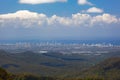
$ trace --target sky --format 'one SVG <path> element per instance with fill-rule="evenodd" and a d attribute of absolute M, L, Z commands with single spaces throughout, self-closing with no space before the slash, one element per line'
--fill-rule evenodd
<path fill-rule="evenodd" d="M 120 4 L 119 6 L 120 0 L 71 0 L 0 0 L 0 40 L 96 40 L 107 39 L 120 40 Z"/>

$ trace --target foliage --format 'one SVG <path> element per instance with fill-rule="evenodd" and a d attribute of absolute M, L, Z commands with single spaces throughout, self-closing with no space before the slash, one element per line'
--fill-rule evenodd
<path fill-rule="evenodd" d="M 120 57 L 114 57 L 104 60 L 100 60 L 102 59 L 106 59 L 101 56 L 101 58 L 93 56 L 89 56 L 89 58 L 83 57 L 85 56 L 73 55 L 65 55 L 52 54 L 54 53 L 47 55 L 49 54 L 36 54 L 31 52 L 27 52 L 19 54 L 8 54 L 3 51 L 1 51 L 0 58 L 0 66 L 3 68 L 0 68 L 0 80 L 120 80 Z M 28 73 L 32 73 L 32 75 L 30 74 L 25 74 L 25 72 Z M 8 73 L 7 71 L 11 72 L 13 73 Z M 98 58 L 98 60 L 96 59 L 93 58 Z M 93 62 L 92 64 L 90 63 Z M 96 63 L 99 62 L 101 63 Z M 20 73 L 15 73 L 18 72 Z M 94 66 L 93 64 L 94 62 Z M 100 62 L 101 61 L 103 62 Z"/>

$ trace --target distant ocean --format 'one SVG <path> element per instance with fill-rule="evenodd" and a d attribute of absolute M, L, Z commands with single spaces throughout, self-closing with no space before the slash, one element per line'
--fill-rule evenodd
<path fill-rule="evenodd" d="M 24 42 L 29 43 L 55 43 L 68 44 L 109 44 L 116 45 L 120 45 L 120 40 L 0 40 L 0 44 L 9 43 L 14 43 L 12 44 L 20 42 L 22 43 L 26 43 Z"/>

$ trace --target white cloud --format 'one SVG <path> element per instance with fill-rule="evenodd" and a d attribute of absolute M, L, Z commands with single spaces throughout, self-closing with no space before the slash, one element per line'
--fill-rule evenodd
<path fill-rule="evenodd" d="M 102 25 L 107 24 L 107 25 L 111 24 L 115 24 L 120 22 L 119 20 L 120 20 L 119 18 L 115 18 L 117 17 L 109 14 L 105 14 L 105 13 L 101 15 L 92 16 L 89 14 L 82 14 L 80 13 L 74 14 L 73 13 L 71 17 L 61 17 L 56 15 L 50 16 L 52 17 L 47 17 L 46 15 L 41 13 L 41 14 L 35 12 L 31 12 L 27 10 L 21 10 L 14 13 L 2 14 L 0 16 L 0 27 L 10 27 L 8 26 L 17 27 L 22 27 L 27 28 L 32 27 L 36 27 L 51 26 L 64 26 L 68 27 L 71 26 L 86 27 L 84 26 L 88 27 L 92 27 L 97 25 L 101 25 L 102 23 Z"/>
<path fill-rule="evenodd" d="M 78 0 L 78 4 L 81 5 L 94 5 L 92 3 L 87 0 Z"/>
<path fill-rule="evenodd" d="M 19 3 L 24 4 L 40 4 L 49 3 L 62 2 L 67 2 L 67 0 L 19 0 Z"/>
<path fill-rule="evenodd" d="M 118 22 L 119 24 L 119 19 L 114 16 L 113 16 L 109 14 L 102 14 L 104 15 L 100 15 L 93 17 L 93 19 L 91 21 L 92 24 L 94 25 L 98 23 L 101 24 L 106 24 L 117 23 Z"/>
<path fill-rule="evenodd" d="M 57 24 L 61 25 L 70 26 L 72 22 L 72 20 L 68 17 L 61 17 L 54 15 L 52 17 L 48 18 L 48 25 L 59 25 Z"/>
<path fill-rule="evenodd" d="M 22 26 L 26 27 L 30 27 L 34 25 L 34 24 L 37 25 L 43 25 L 43 23 L 47 21 L 45 21 L 47 17 L 46 15 L 41 13 L 42 14 L 39 14 L 35 12 L 31 12 L 27 10 L 21 10 L 14 13 L 12 13 L 4 14 L 0 15 L 0 21 L 3 21 L 1 22 L 0 23 L 0 25 L 4 26 L 9 25 L 11 25 L 15 27 Z"/>
<path fill-rule="evenodd" d="M 105 12 L 101 9 L 99 8 L 94 7 L 90 8 L 85 12 L 90 13 L 101 13 Z"/>

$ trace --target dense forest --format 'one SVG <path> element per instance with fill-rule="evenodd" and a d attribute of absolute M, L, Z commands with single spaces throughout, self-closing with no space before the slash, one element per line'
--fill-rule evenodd
<path fill-rule="evenodd" d="M 69 77 L 71 76 L 66 77 L 56 76 L 52 77 L 54 76 L 41 76 L 30 74 L 24 74 L 26 73 L 20 74 L 14 74 L 9 72 L 2 68 L 0 68 L 0 80 L 120 80 L 120 58 L 118 57 L 113 57 L 115 58 L 110 58 L 101 62 L 98 64 L 88 69 L 81 72 L 74 77 Z"/>

